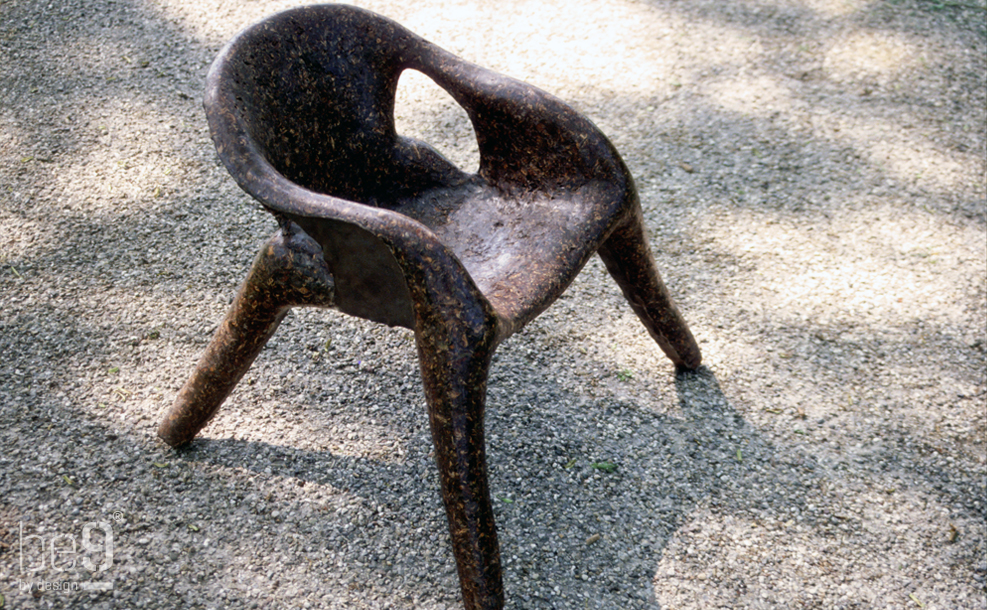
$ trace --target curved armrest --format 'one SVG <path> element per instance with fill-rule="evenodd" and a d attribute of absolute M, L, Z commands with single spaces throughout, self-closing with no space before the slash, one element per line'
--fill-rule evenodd
<path fill-rule="evenodd" d="M 634 191 L 631 176 L 613 145 L 594 124 L 557 97 L 529 84 L 468 62 L 423 39 L 409 59 L 409 66 L 426 74 L 451 95 L 468 113 L 476 133 L 480 156 L 480 175 L 505 191 L 550 191 L 560 187 L 569 188 L 593 181 L 604 181 L 621 184 L 628 191 Z"/>
<path fill-rule="evenodd" d="M 337 306 L 345 312 L 381 322 L 420 330 L 434 325 L 429 321 L 439 311 L 455 311 L 460 323 L 478 335 L 486 334 L 492 328 L 497 328 L 498 338 L 504 338 L 509 333 L 456 255 L 423 223 L 396 212 L 313 192 L 289 181 L 259 154 L 226 154 L 220 149 L 220 156 L 240 186 L 277 216 L 282 216 L 296 223 L 322 246 L 337 286 Z M 340 239 L 339 225 L 348 225 L 370 239 L 353 238 L 362 243 L 352 250 L 334 242 Z M 385 302 L 391 309 L 379 310 L 377 300 L 362 289 L 391 294 Z M 348 272 L 348 257 L 358 263 L 359 286 L 346 285 L 357 280 Z M 243 151 L 255 146 L 242 131 L 238 136 Z M 235 128 L 237 121 L 223 121 L 223 127 Z"/>

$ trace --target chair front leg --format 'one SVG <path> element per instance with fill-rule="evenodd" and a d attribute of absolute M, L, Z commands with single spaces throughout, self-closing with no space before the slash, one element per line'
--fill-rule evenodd
<path fill-rule="evenodd" d="M 645 234 L 640 205 L 635 205 L 634 210 L 614 231 L 599 249 L 599 254 L 611 276 L 615 279 L 632 308 L 664 353 L 678 368 L 691 370 L 699 367 L 702 359 L 700 350 L 687 324 L 676 307 L 656 268 Z"/>
<path fill-rule="evenodd" d="M 303 305 L 331 307 L 334 301 L 334 285 L 319 245 L 295 225 L 288 223 L 283 230 L 277 231 L 261 249 L 225 318 L 217 330 L 193 373 L 179 392 L 173 405 L 160 425 L 158 435 L 169 445 L 176 447 L 190 441 L 209 421 L 248 369 L 292 306 Z"/>
<path fill-rule="evenodd" d="M 454 330 L 440 328 L 416 332 L 421 368 L 429 410 L 430 424 L 441 485 L 465 608 L 469 610 L 499 610 L 505 605 L 499 549 L 487 478 L 484 433 L 484 412 L 487 376 L 493 349 L 492 331 L 482 338 L 470 338 L 465 331 L 459 337 Z"/>

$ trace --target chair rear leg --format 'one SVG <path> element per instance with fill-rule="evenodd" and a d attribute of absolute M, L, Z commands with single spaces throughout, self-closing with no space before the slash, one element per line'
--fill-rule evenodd
<path fill-rule="evenodd" d="M 193 373 L 179 392 L 173 405 L 160 425 L 158 435 L 171 446 L 177 447 L 191 440 L 211 419 L 245 373 L 292 306 L 303 305 L 332 307 L 334 299 L 334 284 L 318 244 L 296 226 L 289 223 L 275 234 L 261 249 L 225 318 L 216 332 Z"/>
<path fill-rule="evenodd" d="M 484 412 L 487 376 L 493 349 L 493 332 L 479 341 L 471 341 L 466 333 L 462 336 L 454 336 L 455 332 L 435 332 L 433 328 L 430 332 L 416 332 L 424 386 L 429 408 L 429 415 L 437 465 L 440 472 L 442 495 L 446 509 L 453 548 L 466 610 L 501 610 L 504 604 L 501 563 L 487 476 L 484 433 Z"/>
<path fill-rule="evenodd" d="M 634 210 L 614 231 L 599 249 L 599 253 L 608 271 L 617 282 L 630 305 L 664 353 L 680 369 L 695 369 L 699 367 L 702 357 L 698 346 L 688 326 L 677 309 L 658 273 L 646 239 L 640 207 L 636 205 Z"/>

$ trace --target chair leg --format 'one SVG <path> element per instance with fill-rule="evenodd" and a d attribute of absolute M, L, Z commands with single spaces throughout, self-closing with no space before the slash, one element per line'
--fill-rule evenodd
<path fill-rule="evenodd" d="M 608 271 L 617 282 L 630 305 L 659 346 L 678 368 L 691 370 L 699 367 L 702 357 L 698 346 L 688 326 L 678 311 L 657 270 L 646 239 L 641 211 L 638 205 L 627 219 L 619 225 L 599 249 L 599 253 Z"/>
<path fill-rule="evenodd" d="M 484 434 L 484 411 L 487 376 L 494 347 L 492 330 L 476 345 L 465 337 L 457 337 L 450 333 L 416 332 L 417 340 L 437 465 L 440 472 L 442 496 L 445 504 L 465 608 L 469 610 L 500 610 L 504 604 L 504 598 L 499 550 L 487 479 Z"/>
<path fill-rule="evenodd" d="M 219 327 L 193 373 L 179 392 L 173 405 L 160 425 L 158 435 L 171 446 L 177 447 L 191 440 L 208 422 L 245 373 L 292 306 L 303 305 L 332 307 L 334 299 L 334 285 L 319 245 L 294 224 L 288 223 L 262 247 L 224 320 Z"/>

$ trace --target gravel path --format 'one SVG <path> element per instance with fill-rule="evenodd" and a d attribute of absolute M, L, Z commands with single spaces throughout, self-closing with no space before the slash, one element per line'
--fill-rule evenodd
<path fill-rule="evenodd" d="M 677 378 L 595 259 L 558 304 L 499 349 L 492 371 L 488 405 L 489 459 L 510 609 L 890 608 L 987 609 L 987 337 L 987 189 L 985 185 L 987 14 L 982 0 L 818 0 L 759 2 L 600 0 L 466 2 L 362 1 L 461 56 L 543 87 L 586 113 L 612 138 L 637 179 L 658 263 L 704 351 L 706 368 Z M 323 311 L 295 310 L 218 416 L 189 449 L 173 452 L 155 438 L 155 427 L 220 320 L 259 245 L 276 228 L 272 219 L 236 188 L 216 159 L 200 106 L 205 71 L 223 42 L 247 24 L 295 3 L 263 0 L 0 0 L 0 444 L 0 608 L 356 608 L 443 609 L 460 607 L 411 334 Z M 463 167 L 476 166 L 475 144 L 465 115 L 429 81 L 403 77 L 397 113 L 400 130 L 430 141 Z"/>

